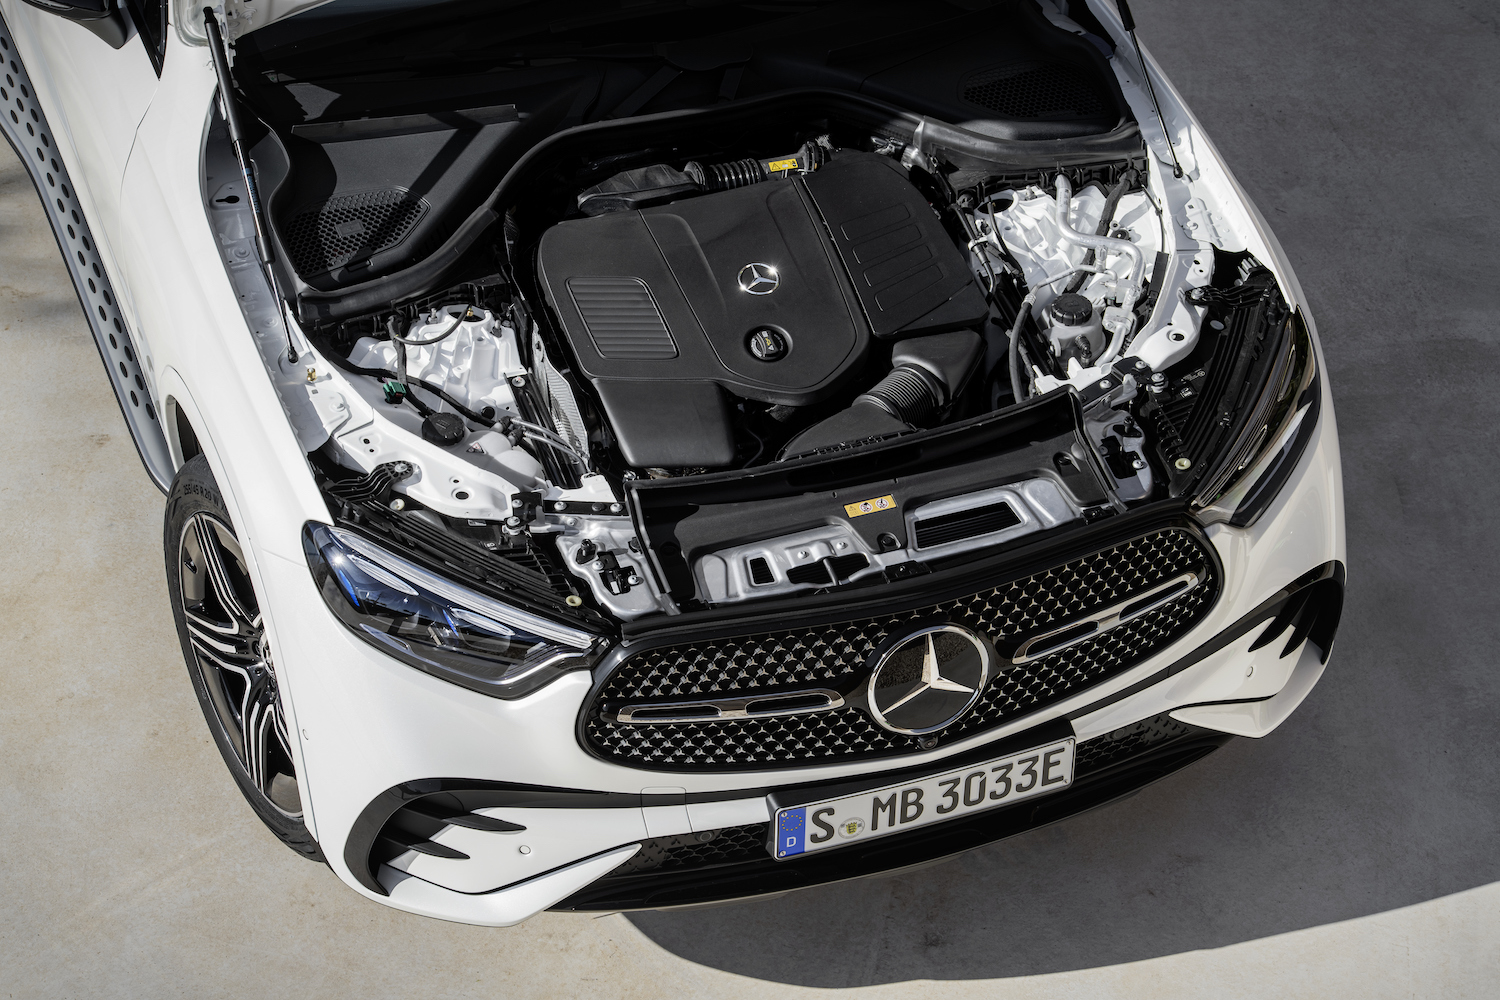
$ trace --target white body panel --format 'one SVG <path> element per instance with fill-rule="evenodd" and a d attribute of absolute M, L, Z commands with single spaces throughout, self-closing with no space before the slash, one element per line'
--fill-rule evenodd
<path fill-rule="evenodd" d="M 342 847 L 361 812 L 376 796 L 402 782 L 440 776 L 635 794 L 671 789 L 692 796 L 878 773 L 893 766 L 891 759 L 751 773 L 677 774 L 631 769 L 592 757 L 579 745 L 575 723 L 592 678 L 572 673 L 520 701 L 498 701 L 416 671 L 359 640 L 332 616 L 314 588 L 300 539 L 304 523 L 330 519 L 280 397 L 242 314 L 204 207 L 199 160 L 217 86 L 206 49 L 187 46 L 173 33 L 158 86 L 137 41 L 126 46 L 140 64 L 122 72 L 116 120 L 84 141 L 92 112 L 81 107 L 88 80 L 49 78 L 48 115 L 70 121 L 74 148 L 61 151 L 94 192 L 89 208 L 111 232 L 113 276 L 129 290 L 135 329 L 148 342 L 154 397 L 170 433 L 178 410 L 192 424 L 229 506 L 262 602 L 295 751 L 307 822 L 337 875 L 359 893 L 410 912 L 490 926 L 514 923 L 589 884 L 633 855 L 641 839 L 767 821 L 766 801 L 758 794 L 683 805 L 579 810 L 487 810 L 529 829 L 518 835 L 449 829 L 438 839 L 471 855 L 470 862 L 406 856 L 382 874 L 389 897 L 365 889 L 350 872 Z M 1212 611 L 1170 648 L 1118 676 L 1032 715 L 936 750 L 902 757 L 899 765 L 942 767 L 945 759 L 1059 717 L 1071 717 L 1079 742 L 1167 711 L 1192 725 L 1261 737 L 1285 720 L 1322 673 L 1322 657 L 1308 645 L 1281 658 L 1279 643 L 1250 653 L 1248 637 L 1168 678 L 1093 710 L 1089 707 L 1132 688 L 1209 641 L 1299 575 L 1345 556 L 1342 490 L 1332 399 L 1325 378 L 1318 430 L 1283 492 L 1251 529 L 1216 526 L 1209 532 L 1224 567 L 1223 591 Z M 1157 89 L 1190 178 L 1175 182 L 1167 171 L 1158 195 L 1169 205 L 1198 204 L 1188 215 L 1226 246 L 1249 249 L 1276 273 L 1289 300 L 1300 305 L 1303 296 L 1279 246 L 1169 84 L 1156 72 Z M 66 58 L 73 45 L 97 42 L 87 31 L 11 0 L 0 1 L 34 75 Z M 1197 251 L 1202 233 L 1183 231 L 1172 252 Z M 1095 4 L 1103 23 L 1119 28 L 1112 7 Z M 1142 123 L 1152 117 L 1126 86 Z M 1158 129 L 1151 149 L 1165 157 Z M 182 463 L 181 447 L 172 439 L 173 460 Z M 284 380 L 304 377 L 287 365 Z M 265 6 L 279 15 L 290 3 Z"/>

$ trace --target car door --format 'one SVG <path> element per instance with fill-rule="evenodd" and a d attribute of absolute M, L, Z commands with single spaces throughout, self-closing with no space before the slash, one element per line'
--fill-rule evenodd
<path fill-rule="evenodd" d="M 117 244 L 121 185 L 136 131 L 156 91 L 166 23 L 163 14 L 165 0 L 129 0 L 125 11 L 116 11 L 113 20 L 123 29 L 114 38 L 122 42 L 117 48 L 106 39 L 110 32 L 92 30 L 83 23 L 15 0 L 0 0 L 6 21 L 21 44 L 28 71 L 61 149 L 107 266 L 116 258 L 111 248 Z"/>

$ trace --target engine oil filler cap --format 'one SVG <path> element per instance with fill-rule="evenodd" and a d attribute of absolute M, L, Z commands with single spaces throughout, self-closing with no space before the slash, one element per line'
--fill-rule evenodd
<path fill-rule="evenodd" d="M 748 348 L 753 357 L 764 362 L 773 362 L 785 357 L 789 350 L 789 346 L 786 336 L 779 331 L 768 327 L 755 329 L 749 336 Z"/>
<path fill-rule="evenodd" d="M 450 446 L 461 442 L 468 434 L 463 420 L 456 414 L 441 412 L 430 414 L 423 419 L 421 430 L 423 440 L 443 446 Z"/>
<path fill-rule="evenodd" d="M 1091 301 L 1086 297 L 1078 293 L 1066 292 L 1057 297 L 1050 306 L 1049 311 L 1054 321 L 1065 326 L 1079 326 L 1087 323 L 1092 318 L 1093 308 Z"/>

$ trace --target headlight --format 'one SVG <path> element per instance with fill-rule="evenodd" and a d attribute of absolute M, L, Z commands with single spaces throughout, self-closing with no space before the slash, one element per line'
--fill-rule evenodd
<path fill-rule="evenodd" d="M 321 596 L 335 615 L 359 637 L 410 666 L 491 697 L 510 699 L 531 693 L 567 671 L 590 668 L 605 644 L 605 639 L 511 606 L 451 582 L 351 532 L 311 522 L 304 528 L 304 549 Z"/>
<path fill-rule="evenodd" d="M 1207 523 L 1226 522 L 1239 527 L 1251 525 L 1272 502 L 1296 466 L 1316 428 L 1321 392 L 1313 341 L 1300 311 L 1292 312 L 1260 392 L 1250 402 L 1242 428 L 1202 480 L 1197 493 L 1200 519 Z"/>

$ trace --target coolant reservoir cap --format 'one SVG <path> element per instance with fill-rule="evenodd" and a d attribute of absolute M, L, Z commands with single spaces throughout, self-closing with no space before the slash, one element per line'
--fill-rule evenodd
<path fill-rule="evenodd" d="M 424 418 L 421 429 L 423 440 L 443 446 L 450 446 L 460 442 L 467 436 L 467 430 L 463 420 L 456 414 L 441 412 L 431 414 Z"/>
<path fill-rule="evenodd" d="M 1089 299 L 1079 293 L 1065 292 L 1057 297 L 1048 309 L 1054 321 L 1066 326 L 1077 326 L 1087 323 L 1093 314 L 1093 306 Z"/>

